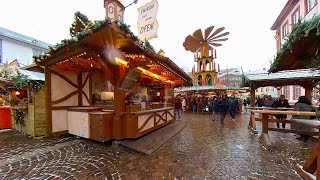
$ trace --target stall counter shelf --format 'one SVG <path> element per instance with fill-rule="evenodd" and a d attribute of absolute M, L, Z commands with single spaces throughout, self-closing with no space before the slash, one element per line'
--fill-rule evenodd
<path fill-rule="evenodd" d="M 99 107 L 71 107 L 69 108 L 68 109 L 68 133 L 71 134 L 89 139 L 90 137 L 90 130 L 89 113 L 92 112 L 101 112 L 103 108 Z"/>

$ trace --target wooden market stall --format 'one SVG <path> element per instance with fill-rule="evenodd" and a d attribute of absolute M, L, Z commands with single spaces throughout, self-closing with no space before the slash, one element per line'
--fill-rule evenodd
<path fill-rule="evenodd" d="M 192 79 L 170 59 L 154 52 L 148 44 L 137 39 L 125 24 L 120 21 L 107 19 L 100 21 L 89 21 L 85 15 L 77 12 L 71 30 L 72 38 L 65 40 L 53 47 L 48 54 L 37 59 L 37 64 L 45 67 L 46 89 L 46 104 L 48 131 L 50 135 L 57 135 L 67 133 L 104 142 L 113 139 L 136 138 L 159 128 L 175 120 L 174 110 L 170 101 L 173 97 L 173 87 L 177 85 L 191 85 Z"/>
<path fill-rule="evenodd" d="M 287 85 L 300 85 L 306 89 L 306 95 L 311 101 L 311 95 L 314 85 L 318 84 L 319 80 L 319 71 L 320 63 L 319 59 L 320 35 L 319 31 L 320 25 L 320 16 L 314 16 L 312 19 L 303 21 L 294 26 L 286 41 L 278 52 L 276 57 L 272 63 L 269 70 L 270 74 L 265 74 L 264 76 L 254 80 L 249 79 L 251 90 L 251 105 L 254 105 L 255 89 L 262 86 L 268 86 L 281 87 Z M 296 168 L 297 172 L 305 179 L 320 179 L 320 167 L 319 163 L 320 151 L 320 139 L 318 135 L 318 143 L 303 166 L 297 165 Z M 267 125 L 267 116 L 271 114 L 275 114 L 279 113 L 290 114 L 290 111 L 282 111 L 276 112 L 269 110 L 267 113 L 266 110 L 253 110 L 253 112 L 263 112 L 264 116 L 262 119 L 264 125 L 263 134 L 270 130 Z M 299 120 L 299 123 L 315 128 L 319 129 L 319 125 L 318 121 L 312 122 L 309 120 Z M 315 114 L 314 112 L 304 112 L 306 113 Z M 260 137 L 264 140 L 269 139 L 264 137 Z M 303 113 L 293 111 L 292 114 L 297 113 Z"/>
<path fill-rule="evenodd" d="M 16 69 L 15 75 L 10 75 L 10 77 L 4 78 L 0 78 L 0 88 L 2 92 L 0 98 L 0 129 L 13 129 L 27 134 L 34 137 L 42 136 L 46 136 L 47 134 L 45 103 L 44 78 L 44 74 L 20 69 Z"/>

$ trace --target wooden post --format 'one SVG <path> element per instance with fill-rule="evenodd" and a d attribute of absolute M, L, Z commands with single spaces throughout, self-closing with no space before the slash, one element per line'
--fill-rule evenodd
<path fill-rule="evenodd" d="M 169 85 L 165 85 L 165 98 L 164 102 L 166 107 L 167 107 L 169 102 L 168 99 L 169 101 L 170 91 L 169 93 L 170 88 Z"/>
<path fill-rule="evenodd" d="M 114 76 L 115 77 L 114 80 L 115 84 L 114 85 L 114 112 L 115 114 L 113 118 L 114 122 L 113 123 L 113 137 L 116 139 L 122 139 L 124 135 L 123 134 L 122 129 L 123 131 L 122 124 L 122 119 L 121 115 L 124 111 L 125 113 L 125 93 L 124 91 L 120 89 L 121 85 L 121 81 L 125 72 L 126 71 L 122 68 L 118 66 L 119 67 L 115 67 Z"/>
<path fill-rule="evenodd" d="M 256 88 L 253 86 L 251 86 L 250 94 L 251 96 L 251 100 L 250 105 L 251 107 L 255 107 L 255 92 Z"/>
<path fill-rule="evenodd" d="M 309 85 L 305 87 L 305 95 L 311 102 L 312 100 L 312 85 Z"/>
<path fill-rule="evenodd" d="M 78 85 L 78 106 L 80 106 L 80 108 L 83 104 L 82 95 L 82 73 L 79 73 L 77 77 Z"/>
<path fill-rule="evenodd" d="M 47 134 L 48 136 L 52 136 L 52 106 L 51 89 L 51 71 L 48 66 L 47 68 L 46 66 L 45 71 L 45 90 L 46 106 L 46 110 L 47 128 Z"/>
<path fill-rule="evenodd" d="M 270 139 L 268 135 L 268 114 L 264 114 L 263 112 L 262 117 L 262 132 L 260 137 L 259 138 L 260 143 L 264 145 L 267 149 L 270 149 L 271 147 L 271 143 Z"/>

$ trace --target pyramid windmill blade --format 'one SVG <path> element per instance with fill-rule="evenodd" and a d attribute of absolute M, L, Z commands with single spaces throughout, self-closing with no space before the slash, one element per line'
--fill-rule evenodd
<path fill-rule="evenodd" d="M 223 41 L 227 41 L 228 39 L 229 38 L 225 38 L 221 39 L 213 39 L 208 42 L 214 42 Z"/>
<path fill-rule="evenodd" d="M 210 36 L 208 39 L 209 40 L 219 33 L 223 31 L 223 30 L 226 28 L 222 27 L 218 29 L 212 34 Z"/>
<path fill-rule="evenodd" d="M 212 26 L 208 27 L 205 31 L 205 35 L 204 38 L 206 41 L 208 37 L 214 28 L 214 26 Z"/>
<path fill-rule="evenodd" d="M 194 37 L 202 41 L 204 40 L 201 29 L 197 29 L 199 30 L 196 30 L 193 34 Z"/>
<path fill-rule="evenodd" d="M 222 45 L 223 44 L 213 43 L 209 43 L 209 45 L 217 47 Z"/>
<path fill-rule="evenodd" d="M 185 41 L 185 45 L 189 46 L 188 45 L 200 44 L 201 41 L 192 36 L 189 35 L 186 39 Z"/>
<path fill-rule="evenodd" d="M 210 40 L 215 40 L 215 39 L 231 34 L 229 32 L 225 32 L 225 33 L 219 35 L 211 38 L 211 39 L 208 40 L 212 41 Z"/>

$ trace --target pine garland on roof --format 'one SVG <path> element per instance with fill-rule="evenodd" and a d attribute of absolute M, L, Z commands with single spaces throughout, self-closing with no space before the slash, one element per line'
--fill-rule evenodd
<path fill-rule="evenodd" d="M 287 38 L 287 41 L 283 44 L 276 57 L 272 63 L 270 67 L 269 72 L 276 70 L 277 67 L 282 58 L 284 57 L 286 53 L 291 53 L 291 49 L 293 44 L 301 38 L 304 37 L 308 37 L 311 31 L 315 29 L 317 29 L 316 37 L 320 39 L 320 16 L 318 15 L 312 18 L 312 19 L 301 22 L 299 22 L 293 27 L 292 31 Z M 317 61 L 320 60 L 320 58 L 316 56 L 318 56 L 318 53 L 311 57 L 302 57 L 299 59 L 313 61 L 315 62 L 311 62 L 311 66 L 313 67 L 317 66 L 318 67 L 320 66 L 320 62 Z"/>
<path fill-rule="evenodd" d="M 85 15 L 78 11 L 75 14 L 75 20 L 72 24 L 69 30 L 71 38 L 67 39 L 61 40 L 61 42 L 56 44 L 53 46 L 49 46 L 49 51 L 48 53 L 44 55 L 40 55 L 39 57 L 34 57 L 34 59 L 38 62 L 40 62 L 45 59 L 49 57 L 54 53 L 64 48 L 66 48 L 67 44 L 70 46 L 76 43 L 80 40 L 92 34 L 102 28 L 102 27 L 109 26 L 113 23 L 112 22 L 116 23 L 123 32 L 124 30 L 128 37 L 128 38 L 132 38 L 135 41 L 139 41 L 139 44 L 145 48 L 146 48 L 154 52 L 155 52 L 154 48 L 152 47 L 148 41 L 144 43 L 138 39 L 130 29 L 130 26 L 116 19 L 112 20 L 108 17 L 107 17 L 103 20 L 98 20 L 92 21 Z"/>

